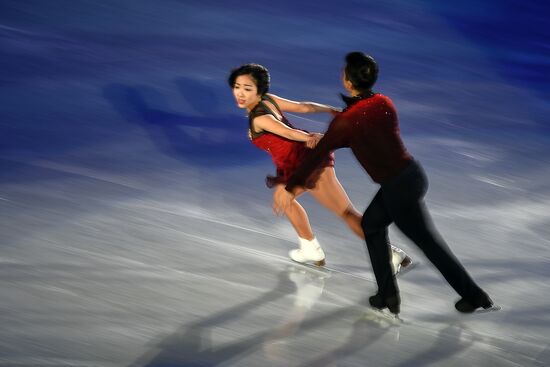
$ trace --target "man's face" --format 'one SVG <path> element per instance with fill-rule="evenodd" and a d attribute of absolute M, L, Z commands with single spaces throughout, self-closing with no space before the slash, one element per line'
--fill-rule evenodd
<path fill-rule="evenodd" d="M 353 89 L 353 87 L 350 81 L 348 80 L 347 79 L 345 71 L 345 69 L 342 69 L 341 76 L 342 83 L 347 92 L 351 94 Z"/>

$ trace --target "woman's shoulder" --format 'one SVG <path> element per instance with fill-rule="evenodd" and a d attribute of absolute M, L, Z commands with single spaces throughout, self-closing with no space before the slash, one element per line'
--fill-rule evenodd
<path fill-rule="evenodd" d="M 266 93 L 262 96 L 262 100 L 266 100 L 273 103 L 276 103 L 276 100 L 280 98 L 279 97 L 271 93 Z"/>
<path fill-rule="evenodd" d="M 257 117 L 265 115 L 271 114 L 271 112 L 265 104 L 260 101 L 249 113 L 249 117 L 251 120 Z"/>

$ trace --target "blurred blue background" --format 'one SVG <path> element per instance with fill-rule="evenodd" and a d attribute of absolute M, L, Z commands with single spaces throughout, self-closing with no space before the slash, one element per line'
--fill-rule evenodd
<path fill-rule="evenodd" d="M 549 29 L 544 25 L 550 12 L 546 1 L 437 2 L 433 1 L 344 1 L 337 3 L 280 1 L 275 4 L 247 1 L 128 1 L 106 2 L 57 0 L 52 2 L 3 0 L 0 6 L 0 120 L 1 124 L 0 147 L 4 159 L 71 159 L 67 153 L 83 147 L 99 146 L 108 141 L 121 141 L 135 132 L 146 135 L 158 151 L 197 165 L 251 164 L 259 154 L 246 142 L 243 112 L 235 108 L 226 80 L 229 70 L 242 63 L 257 62 L 269 67 L 272 75 L 272 92 L 289 98 L 339 104 L 337 93 L 342 91 L 339 78 L 344 55 L 351 50 L 360 50 L 375 56 L 382 70 L 376 89 L 393 98 L 400 112 L 404 134 L 433 135 L 482 140 L 488 144 L 508 144 L 511 154 L 522 161 L 524 153 L 544 161 L 547 157 L 550 63 Z M 11 162 L 3 161 L 4 168 L 9 168 Z"/>

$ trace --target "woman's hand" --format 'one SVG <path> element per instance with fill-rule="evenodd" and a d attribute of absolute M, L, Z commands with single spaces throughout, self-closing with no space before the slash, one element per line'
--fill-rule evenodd
<path fill-rule="evenodd" d="M 307 147 L 311 149 L 312 149 L 316 146 L 323 136 L 323 134 L 317 133 L 311 133 L 307 141 L 305 142 Z"/>

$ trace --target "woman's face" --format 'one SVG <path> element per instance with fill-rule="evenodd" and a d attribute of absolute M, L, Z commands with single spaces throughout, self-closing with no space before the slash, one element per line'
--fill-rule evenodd
<path fill-rule="evenodd" d="M 260 101 L 261 97 L 258 93 L 257 87 L 255 82 L 251 75 L 241 75 L 237 77 L 233 86 L 233 94 L 236 100 L 237 104 L 239 108 L 245 108 L 248 110 L 250 110 Z"/>

